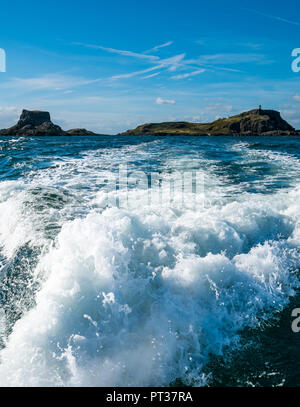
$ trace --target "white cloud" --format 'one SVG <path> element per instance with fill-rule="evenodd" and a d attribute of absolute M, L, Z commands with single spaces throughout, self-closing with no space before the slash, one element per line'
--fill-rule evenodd
<path fill-rule="evenodd" d="M 14 106 L 8 107 L 1 107 L 0 105 L 0 129 L 10 127 L 16 123 L 20 115 L 21 111 L 22 110 Z"/>
<path fill-rule="evenodd" d="M 129 73 L 116 75 L 112 76 L 110 79 L 114 80 L 119 79 L 127 78 L 131 78 L 138 75 L 144 74 L 150 72 L 154 70 L 160 69 L 164 66 L 160 65 L 158 66 L 156 66 L 142 70 Z"/>
<path fill-rule="evenodd" d="M 259 43 L 249 42 L 245 42 L 247 43 L 241 43 L 240 45 L 253 49 L 256 49 L 254 50 L 262 48 L 263 44 Z"/>
<path fill-rule="evenodd" d="M 159 75 L 161 72 L 156 72 L 158 73 L 154 73 L 143 77 L 142 79 L 148 79 Z"/>
<path fill-rule="evenodd" d="M 158 59 L 158 61 L 155 61 L 155 65 L 149 68 L 142 70 L 129 73 L 121 74 L 110 77 L 111 80 L 122 79 L 131 78 L 135 76 L 143 74 L 154 71 L 155 70 L 162 69 L 164 68 L 170 70 L 168 71 L 173 71 L 177 69 L 178 67 L 183 65 L 184 64 L 180 62 L 184 59 L 185 55 L 186 54 L 181 54 L 165 59 Z"/>
<path fill-rule="evenodd" d="M 173 41 L 169 41 L 160 45 L 158 45 L 154 47 L 149 50 L 148 50 L 143 53 L 155 52 L 161 48 L 163 48 L 169 46 L 173 44 Z"/>
<path fill-rule="evenodd" d="M 293 99 L 298 102 L 300 102 L 300 94 L 297 94 L 293 96 Z"/>
<path fill-rule="evenodd" d="M 99 49 L 110 53 L 119 54 L 119 55 L 131 57 L 144 59 L 151 60 L 155 60 L 159 59 L 159 56 L 147 55 L 143 53 L 139 53 L 126 50 L 122 50 L 106 47 L 105 47 L 98 45 L 94 45 L 79 43 L 73 43 L 76 45 L 80 45 L 88 48 Z"/>
<path fill-rule="evenodd" d="M 277 16 L 272 15 L 264 13 L 261 12 L 253 9 L 246 9 L 244 10 L 250 11 L 262 16 L 272 19 L 282 22 L 294 25 L 300 26 L 300 23 L 295 21 L 289 20 L 288 19 Z"/>
<path fill-rule="evenodd" d="M 163 99 L 160 97 L 157 98 L 155 103 L 160 105 L 164 104 L 175 105 L 176 103 L 176 101 L 174 100 L 167 99 Z"/>
<path fill-rule="evenodd" d="M 201 74 L 205 72 L 205 69 L 201 69 L 188 73 L 176 75 L 171 77 L 171 79 L 178 80 L 187 78 L 195 76 Z"/>
<path fill-rule="evenodd" d="M 261 54 L 251 53 L 219 53 L 221 54 L 202 55 L 194 62 L 201 63 L 210 63 L 233 64 L 253 62 L 262 62 L 266 60 L 266 59 L 265 55 Z"/>
<path fill-rule="evenodd" d="M 14 89 L 41 90 L 63 90 L 73 88 L 77 86 L 81 86 L 99 82 L 101 79 L 90 80 L 78 77 L 69 76 L 53 74 L 49 74 L 38 77 L 26 78 L 13 78 L 8 81 L 1 84 L 2 88 L 10 89 Z"/>
<path fill-rule="evenodd" d="M 174 71 L 179 67 L 184 66 L 183 59 L 184 59 L 186 54 L 185 53 L 181 53 L 183 54 L 176 55 L 167 59 L 159 60 L 159 62 L 162 66 L 167 67 L 169 71 Z"/>
<path fill-rule="evenodd" d="M 197 75 L 204 72 L 204 69 L 196 69 L 199 68 L 206 68 L 206 70 L 221 70 L 233 72 L 241 72 L 240 70 L 215 66 L 214 63 L 234 64 L 244 62 L 258 62 L 262 63 L 271 62 L 266 60 L 264 55 L 256 54 L 226 54 L 204 55 L 196 59 L 185 60 L 186 55 L 185 52 L 168 58 L 163 59 L 157 56 L 147 54 L 153 52 L 165 47 L 172 45 L 174 41 L 170 41 L 165 43 L 158 45 L 147 51 L 140 53 L 126 50 L 122 50 L 103 46 L 80 43 L 73 43 L 76 45 L 80 45 L 85 47 L 97 49 L 127 57 L 131 57 L 139 59 L 143 59 L 154 66 L 142 70 L 118 74 L 108 78 L 113 80 L 120 79 L 127 79 L 159 69 L 165 69 L 169 72 L 173 72 L 180 69 L 189 67 L 194 70 L 193 72 L 180 75 L 174 75 L 171 79 L 182 79 Z M 159 74 L 147 75 L 144 79 L 151 78 Z"/>

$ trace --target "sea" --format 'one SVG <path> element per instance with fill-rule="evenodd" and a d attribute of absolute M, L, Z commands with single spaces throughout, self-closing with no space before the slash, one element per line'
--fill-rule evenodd
<path fill-rule="evenodd" d="M 63 136 L 59 137 L 0 137 L 0 386 L 295 386 L 300 385 L 300 334 L 292 328 L 294 310 L 300 307 L 300 139 L 296 137 L 248 137 Z"/>

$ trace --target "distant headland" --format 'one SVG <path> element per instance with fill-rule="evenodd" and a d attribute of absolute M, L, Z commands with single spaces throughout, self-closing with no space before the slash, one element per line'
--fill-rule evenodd
<path fill-rule="evenodd" d="M 146 124 L 139 126 L 135 129 L 126 131 L 121 135 L 146 135 L 169 136 L 173 135 L 188 136 L 263 136 L 286 135 L 300 135 L 300 131 L 296 131 L 291 125 L 281 118 L 280 112 L 273 110 L 264 110 L 260 108 L 252 110 L 237 115 L 226 118 L 216 120 L 210 123 L 173 122 L 153 123 Z"/>
<path fill-rule="evenodd" d="M 295 130 L 292 126 L 281 117 L 280 112 L 273 110 L 264 110 L 260 107 L 231 117 L 216 120 L 210 123 L 173 122 L 151 123 L 141 125 L 134 129 L 117 134 L 123 136 L 145 136 L 149 135 L 160 136 L 274 136 L 278 135 L 295 136 L 300 135 L 300 131 Z M 13 127 L 6 129 L 0 130 L 0 136 L 86 136 L 93 136 L 101 135 L 84 129 L 73 129 L 66 131 L 62 130 L 59 126 L 52 123 L 49 112 L 34 110 L 36 111 L 23 110 L 19 120 Z"/>

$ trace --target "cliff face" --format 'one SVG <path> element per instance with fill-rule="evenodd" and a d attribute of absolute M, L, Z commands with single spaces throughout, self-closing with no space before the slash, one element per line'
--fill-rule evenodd
<path fill-rule="evenodd" d="M 217 120 L 211 123 L 206 123 L 202 124 L 198 123 L 180 122 L 171 122 L 147 124 L 139 126 L 135 129 L 122 133 L 124 135 L 209 135 L 230 135 L 234 136 L 241 135 L 255 136 L 266 135 L 291 135 L 296 134 L 295 129 L 282 119 L 279 112 L 272 110 L 255 109 L 227 118 Z"/>
<path fill-rule="evenodd" d="M 255 135 L 260 135 L 264 133 L 271 132 L 293 132 L 296 130 L 286 122 L 281 116 L 279 112 L 272 110 L 267 110 L 255 109 L 227 119 L 223 119 L 223 128 L 228 126 L 228 131 L 233 133 Z"/>
<path fill-rule="evenodd" d="M 51 122 L 50 115 L 48 112 L 38 111 L 33 111 L 23 110 L 19 120 L 16 125 L 8 129 L 0 130 L 0 135 L 11 136 L 42 136 L 46 135 L 55 136 L 60 136 L 66 134 L 59 126 L 55 125 Z"/>
<path fill-rule="evenodd" d="M 122 133 L 122 135 L 134 136 L 143 135 L 155 135 L 160 136 L 171 135 L 216 136 L 214 135 L 249 136 L 274 135 L 300 135 L 300 132 L 296 132 L 295 129 L 282 119 L 279 112 L 272 110 L 255 109 L 231 117 L 217 120 L 211 123 L 168 122 L 162 123 L 152 123 L 139 126 L 135 129 Z M 0 136 L 64 136 L 68 135 L 73 136 L 91 136 L 96 134 L 85 129 L 75 129 L 66 131 L 62 130 L 59 126 L 52 123 L 49 112 L 23 110 L 19 120 L 16 125 L 8 129 L 0 130 Z"/>
<path fill-rule="evenodd" d="M 75 129 L 66 131 L 62 130 L 59 126 L 52 123 L 49 112 L 43 111 L 35 111 L 23 110 L 19 120 L 16 125 L 10 128 L 6 129 L 0 130 L 0 136 L 56 136 L 73 135 L 78 136 L 95 135 L 95 133 L 88 131 L 84 129 Z"/>
<path fill-rule="evenodd" d="M 17 124 L 18 128 L 22 128 L 27 125 L 35 126 L 39 126 L 46 122 L 51 122 L 50 116 L 49 112 L 41 111 L 29 111 L 24 109 Z"/>

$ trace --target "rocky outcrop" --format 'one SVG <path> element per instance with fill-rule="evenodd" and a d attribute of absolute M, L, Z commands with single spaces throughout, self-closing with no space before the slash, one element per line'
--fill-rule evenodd
<path fill-rule="evenodd" d="M 65 132 L 69 135 L 76 136 L 95 136 L 99 135 L 91 131 L 89 131 L 83 128 L 78 128 L 76 129 L 72 129 Z"/>
<path fill-rule="evenodd" d="M 227 135 L 234 136 L 262 136 L 285 135 L 300 135 L 300 132 L 295 130 L 292 126 L 283 119 L 278 111 L 270 110 L 264 110 L 259 108 L 230 117 L 217 120 L 211 123 L 170 122 L 145 124 L 121 134 L 126 136 L 153 135 L 161 136 L 176 135 L 184 136 L 188 135 L 193 136 L 223 136 Z M 62 130 L 59 126 L 52 123 L 49 113 L 44 111 L 35 111 L 23 110 L 19 120 L 16 125 L 8 129 L 0 130 L 0 136 L 94 136 L 99 135 L 85 129 L 75 129 L 66 131 Z"/>
<path fill-rule="evenodd" d="M 264 133 L 281 132 L 289 132 L 293 133 L 296 130 L 283 119 L 278 111 L 269 110 L 256 109 L 251 111 L 243 113 L 237 116 L 230 118 L 232 122 L 228 127 L 229 131 L 233 133 L 255 135 L 260 135 Z M 236 118 L 238 120 L 233 120 Z"/>
<path fill-rule="evenodd" d="M 43 111 L 35 111 L 23 110 L 19 120 L 16 125 L 8 129 L 0 130 L 0 135 L 9 136 L 60 136 L 66 134 L 59 126 L 52 123 L 50 117 L 50 113 Z"/>
<path fill-rule="evenodd" d="M 276 135 L 298 135 L 294 128 L 283 119 L 278 111 L 258 109 L 254 109 L 229 118 L 219 119 L 211 123 L 202 123 L 176 122 L 154 123 L 146 124 L 139 126 L 135 129 L 122 133 L 122 135 L 162 135 L 160 136 L 170 135 L 217 136 L 222 136 L 226 135 L 235 136 L 260 136 L 265 135 L 269 136 Z"/>
<path fill-rule="evenodd" d="M 85 129 L 73 129 L 66 131 L 62 130 L 59 126 L 52 123 L 49 112 L 43 111 L 30 111 L 24 109 L 17 124 L 11 128 L 0 130 L 0 136 L 67 136 L 92 136 L 97 134 L 92 132 Z"/>
<path fill-rule="evenodd" d="M 47 122 L 51 122 L 50 116 L 49 112 L 43 111 L 32 111 L 26 110 L 24 109 L 17 124 L 18 127 L 21 128 L 27 125 L 38 126 L 42 125 L 42 124 Z"/>

